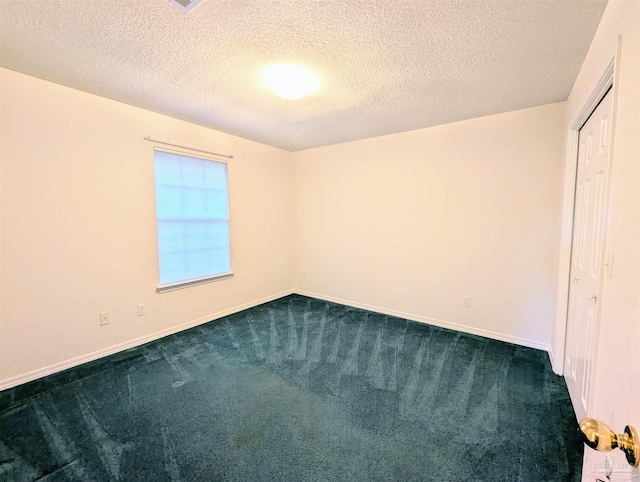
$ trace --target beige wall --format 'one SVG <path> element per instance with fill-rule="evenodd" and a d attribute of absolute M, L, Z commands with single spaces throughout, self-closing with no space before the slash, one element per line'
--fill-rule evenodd
<path fill-rule="evenodd" d="M 2 69 L 1 140 L 2 173 L 1 290 L 2 323 L 0 387 L 12 385 L 212 318 L 259 301 L 291 292 L 292 167 L 291 153 Z M 142 139 L 146 135 L 236 155 L 229 163 L 232 229 L 231 250 L 235 278 L 163 294 L 154 293 L 158 280 L 152 144 Z M 98 312 L 110 311 L 111 325 L 99 327 Z M 136 304 L 147 303 L 148 315 L 137 318 Z"/>
<path fill-rule="evenodd" d="M 421 130 L 300 152 L 294 154 L 2 69 L 1 203 L 2 212 L 0 389 L 191 326 L 293 290 L 307 294 L 543 349 L 549 347 L 556 289 L 565 104 L 560 103 Z M 233 279 L 158 295 L 152 145 L 141 138 L 148 135 L 237 155 L 230 165 Z M 97 313 L 110 310 L 112 324 L 100 328 Z M 147 303 L 148 315 L 136 317 L 136 304 Z M 461 307 L 462 296 L 471 296 L 471 308 Z"/>
<path fill-rule="evenodd" d="M 640 425 L 638 408 L 640 401 L 640 259 L 640 20 L 640 2 L 612 0 L 608 4 L 587 56 L 568 99 L 565 132 L 567 132 L 585 104 L 617 50 L 618 41 L 621 47 L 614 84 L 615 100 L 614 133 L 611 172 L 611 197 L 606 249 L 614 251 L 613 276 L 604 278 L 601 325 L 599 335 L 593 406 L 590 415 L 600 418 L 619 431 L 627 424 Z M 554 351 L 560 353 L 559 344 L 563 343 L 563 319 L 559 319 Z M 570 238 L 562 238 L 565 245 L 570 242 Z M 619 394 L 613 402 L 610 394 Z"/>
<path fill-rule="evenodd" d="M 560 103 L 470 120 L 447 125 L 294 153 L 295 263 L 295 290 L 316 296 L 540 348 L 548 348 L 552 335 L 556 292 L 563 161 L 564 103 Z M 471 296 L 471 308 L 462 308 L 462 296 Z"/>

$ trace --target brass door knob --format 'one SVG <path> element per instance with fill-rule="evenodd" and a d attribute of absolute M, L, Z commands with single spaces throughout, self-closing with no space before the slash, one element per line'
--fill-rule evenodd
<path fill-rule="evenodd" d="M 617 447 L 623 451 L 629 464 L 637 468 L 640 463 L 640 440 L 638 437 L 638 433 L 634 427 L 626 425 L 624 433 L 620 434 L 615 434 L 609 426 L 603 422 L 592 418 L 587 418 L 580 421 L 580 429 L 584 437 L 584 442 L 591 448 L 599 451 L 606 452 L 610 451 Z"/>

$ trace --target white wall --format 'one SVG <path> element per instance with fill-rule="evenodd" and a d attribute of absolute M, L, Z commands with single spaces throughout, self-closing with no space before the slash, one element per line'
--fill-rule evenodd
<path fill-rule="evenodd" d="M 0 389 L 175 330 L 186 324 L 203 322 L 231 310 L 291 292 L 292 182 L 291 153 L 2 69 L 1 137 L 2 181 L 0 205 L 4 207 L 1 226 L 2 262 L 1 294 L 2 324 Z M 152 144 L 142 139 L 150 135 L 237 156 L 229 162 L 232 229 L 231 239 L 233 279 L 162 294 L 154 293 L 158 280 Z M 111 325 L 99 327 L 98 312 L 111 312 Z M 147 303 L 148 315 L 136 317 L 136 304 Z"/>
<path fill-rule="evenodd" d="M 617 75 L 614 79 L 616 98 L 613 145 L 610 216 L 607 237 L 607 250 L 614 250 L 614 258 L 612 278 L 604 277 L 602 313 L 595 378 L 595 397 L 590 415 L 600 418 L 620 432 L 626 424 L 640 425 L 640 299 L 640 20 L 640 2 L 612 0 L 608 4 L 587 56 L 568 99 L 565 132 L 569 129 L 588 99 L 611 59 L 616 53 L 619 39 L 621 48 L 617 62 Z M 559 319 L 554 351 L 560 352 L 559 344 L 563 343 L 563 331 L 564 319 Z M 572 160 L 568 160 L 567 171 L 570 176 Z M 570 239 L 562 239 L 566 246 Z"/>
<path fill-rule="evenodd" d="M 0 388 L 10 386 L 290 292 L 293 288 L 303 293 L 543 349 L 549 347 L 556 289 L 565 104 L 561 103 L 420 130 L 295 153 L 291 153 L 2 69 L 1 138 L 1 293 Z M 147 135 L 237 155 L 230 163 L 233 279 L 160 295 L 155 293 L 157 270 L 152 144 L 141 140 Z M 97 313 L 111 311 L 111 325 L 100 328 Z M 136 304 L 146 302 L 149 314 L 136 317 Z M 471 296 L 471 308 L 461 307 L 461 296 Z"/>
<path fill-rule="evenodd" d="M 294 153 L 295 290 L 311 295 L 540 348 L 548 348 L 552 334 L 556 292 L 563 161 L 564 103 L 560 103 L 446 125 Z M 461 302 L 464 295 L 471 296 L 471 308 L 462 308 Z"/>

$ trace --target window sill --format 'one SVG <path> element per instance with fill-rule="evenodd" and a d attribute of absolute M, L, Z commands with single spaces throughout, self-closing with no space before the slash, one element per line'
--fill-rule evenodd
<path fill-rule="evenodd" d="M 163 293 L 190 287 L 221 280 L 231 278 L 235 275 L 233 272 L 226 273 L 215 275 L 194 279 L 171 283 L 164 284 L 157 286 L 156 291 L 158 293 Z"/>

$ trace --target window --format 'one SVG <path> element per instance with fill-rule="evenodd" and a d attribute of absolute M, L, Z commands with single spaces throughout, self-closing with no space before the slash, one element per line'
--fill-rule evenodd
<path fill-rule="evenodd" d="M 161 292 L 232 276 L 230 264 L 229 217 L 227 163 L 188 156 L 155 149 L 154 154 L 160 284 L 157 291 Z"/>

